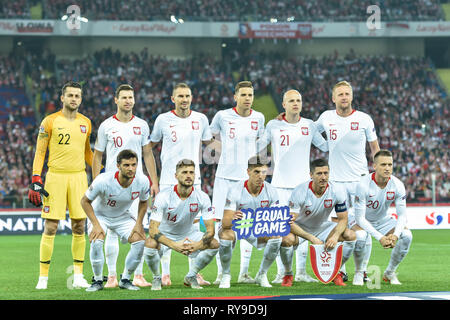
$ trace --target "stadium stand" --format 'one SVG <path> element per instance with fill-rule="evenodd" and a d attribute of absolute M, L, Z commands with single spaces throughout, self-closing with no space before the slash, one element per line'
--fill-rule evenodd
<path fill-rule="evenodd" d="M 233 106 L 234 74 L 241 80 L 245 79 L 253 81 L 256 94 L 269 93 L 277 103 L 281 103 L 281 95 L 286 89 L 297 88 L 303 93 L 303 107 L 302 116 L 316 120 L 322 111 L 334 108 L 331 102 L 330 89 L 335 82 L 345 79 L 353 83 L 355 94 L 354 107 L 373 115 L 381 148 L 394 150 L 396 173 L 408 187 L 408 197 L 411 202 L 431 201 L 431 172 L 436 172 L 437 201 L 449 201 L 449 171 L 448 138 L 447 133 L 450 101 L 445 91 L 438 82 L 433 64 L 426 58 L 385 56 L 358 56 L 352 52 L 340 58 L 336 54 L 320 58 L 306 57 L 287 58 L 274 53 L 240 53 L 238 59 L 246 63 L 236 64 L 207 55 L 200 55 L 182 60 L 170 60 L 165 57 L 149 55 L 146 50 L 124 54 L 109 48 L 97 51 L 93 55 L 76 60 L 57 59 L 49 50 L 41 54 L 26 52 L 24 57 L 0 57 L 0 107 L 2 119 L 0 130 L 1 142 L 0 155 L 0 189 L 3 206 L 20 205 L 27 189 L 39 119 L 59 108 L 59 92 L 61 84 L 69 80 L 81 81 L 84 86 L 84 100 L 80 111 L 91 119 L 95 128 L 106 118 L 113 114 L 116 109 L 113 100 L 114 89 L 121 83 L 131 83 L 135 89 L 136 100 L 135 113 L 149 122 L 151 129 L 157 115 L 172 108 L 170 97 L 173 85 L 178 82 L 186 82 L 191 86 L 193 93 L 192 109 L 205 113 L 210 121 L 218 110 Z M 203 165 L 201 169 L 203 189 L 211 196 L 215 165 Z M 25 99 L 12 99 L 12 92 L 19 92 L 25 97 L 26 86 L 35 103 Z M 35 112 L 34 104 L 36 108 L 37 121 L 30 121 L 28 117 Z M 323 156 L 315 147 L 311 157 Z M 90 141 L 93 148 L 96 136 L 95 129 Z M 154 153 L 160 171 L 158 148 Z M 3 92 L 7 92 L 9 99 L 3 99 Z"/>
<path fill-rule="evenodd" d="M 281 1 L 269 0 L 240 1 L 236 0 L 220 1 L 198 0 L 188 0 L 167 2 L 160 0 L 144 1 L 136 0 L 132 1 L 112 0 L 77 0 L 77 4 L 81 9 L 81 13 L 86 17 L 92 20 L 137 20 L 141 21 L 170 20 L 171 15 L 182 18 L 186 21 L 268 21 L 273 18 L 283 21 L 293 17 L 297 21 L 365 21 L 367 17 L 366 8 L 374 3 L 368 0 L 358 1 L 358 6 L 355 6 L 353 1 L 321 0 L 314 1 L 298 0 Z M 445 14 L 438 0 L 423 0 L 413 1 L 391 0 L 380 0 L 375 2 L 380 7 L 384 21 L 430 21 L 445 20 Z M 29 1 L 22 0 L 11 2 L 2 1 L 2 7 L 0 11 L 0 18 L 30 18 L 34 8 L 39 8 L 43 19 L 60 19 L 66 12 L 67 7 L 74 3 L 66 0 L 37 0 Z"/>

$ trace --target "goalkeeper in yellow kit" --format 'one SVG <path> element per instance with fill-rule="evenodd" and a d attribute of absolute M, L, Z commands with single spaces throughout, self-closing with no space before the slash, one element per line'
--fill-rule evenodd
<path fill-rule="evenodd" d="M 45 219 L 44 228 L 40 244 L 40 275 L 36 289 L 46 289 L 50 264 L 59 220 L 64 220 L 68 208 L 72 226 L 72 251 L 74 270 L 73 288 L 86 288 L 90 286 L 83 276 L 83 266 L 86 242 L 85 235 L 85 227 L 86 215 L 80 203 L 82 197 L 88 187 L 88 183 L 85 169 L 87 164 L 92 166 L 93 153 L 90 147 L 91 122 L 87 117 L 77 112 L 82 100 L 82 90 L 81 85 L 75 82 L 69 82 L 64 85 L 62 89 L 61 101 L 63 106 L 61 110 L 45 117 L 40 125 L 33 165 L 33 175 L 28 196 L 30 201 L 37 206 L 42 206 L 41 217 Z M 47 150 L 49 150 L 48 161 L 48 171 L 45 178 L 45 186 L 42 182 L 41 175 Z"/>

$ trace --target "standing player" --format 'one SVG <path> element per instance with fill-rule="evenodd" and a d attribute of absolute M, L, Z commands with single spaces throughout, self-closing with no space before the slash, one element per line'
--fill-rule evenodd
<path fill-rule="evenodd" d="M 44 118 L 40 126 L 33 165 L 33 175 L 28 196 L 30 201 L 37 206 L 43 205 L 41 217 L 45 219 L 44 228 L 40 244 L 40 275 L 36 289 L 47 289 L 49 268 L 54 246 L 54 241 L 59 221 L 66 219 L 66 208 L 68 208 L 72 226 L 72 252 L 74 268 L 73 288 L 85 288 L 89 286 L 82 273 L 85 253 L 85 224 L 86 216 L 80 204 L 80 200 L 88 186 L 87 178 L 85 170 L 86 164 L 92 166 L 92 152 L 90 145 L 91 121 L 77 111 L 82 101 L 82 90 L 81 85 L 75 82 L 67 82 L 62 89 L 62 94 L 60 98 L 63 105 L 61 110 Z M 47 149 L 49 150 L 48 163 L 48 170 L 45 181 L 45 193 L 41 177 Z M 45 195 L 41 203 L 41 191 Z"/>
<path fill-rule="evenodd" d="M 174 110 L 161 114 L 156 118 L 150 139 L 152 148 L 162 140 L 161 161 L 161 171 L 160 186 L 161 190 L 166 189 L 172 189 L 177 183 L 175 176 L 175 171 L 177 163 L 183 159 L 193 159 L 195 166 L 195 179 L 194 184 L 195 188 L 201 190 L 200 159 L 202 142 L 208 144 L 213 141 L 207 117 L 203 114 L 190 109 L 192 101 L 192 92 L 188 85 L 184 83 L 179 83 L 173 89 L 171 99 L 175 106 Z M 171 249 L 166 247 L 161 261 L 162 265 L 162 283 L 165 287 L 171 284 L 170 275 L 170 265 Z M 201 286 L 211 284 L 206 281 L 198 273 L 198 280 Z M 193 262 L 189 258 L 189 263 Z"/>
<path fill-rule="evenodd" d="M 215 137 L 220 136 L 221 146 L 221 153 L 215 176 L 213 194 L 213 206 L 216 212 L 216 221 L 222 219 L 224 211 L 224 206 L 228 192 L 239 186 L 239 182 L 248 179 L 247 170 L 247 165 L 248 159 L 256 154 L 256 139 L 263 135 L 265 119 L 263 114 L 252 109 L 254 97 L 254 90 L 251 82 L 247 81 L 241 81 L 235 87 L 235 93 L 234 98 L 236 102 L 236 107 L 219 111 L 214 117 L 211 123 L 211 132 Z M 248 274 L 248 268 L 250 260 L 252 247 L 245 241 L 241 241 L 241 268 L 238 283 L 254 283 L 254 280 Z M 215 284 L 220 282 L 222 272 L 219 258 L 217 257 L 218 274 Z"/>
<path fill-rule="evenodd" d="M 269 183 L 265 182 L 268 167 L 256 156 L 249 159 L 247 172 L 249 177 L 248 180 L 238 182 L 229 193 L 226 200 L 222 222 L 222 227 L 219 232 L 220 246 L 219 251 L 222 268 L 222 276 L 219 288 L 230 288 L 231 276 L 230 268 L 233 249 L 233 244 L 236 240 L 235 232 L 232 229 L 232 219 L 240 218 L 241 214 L 236 213 L 243 209 L 250 209 L 255 210 L 262 207 L 272 207 L 279 204 L 278 196 L 276 190 Z M 265 247 L 262 261 L 258 272 L 254 281 L 262 287 L 272 287 L 267 279 L 267 272 L 279 252 L 281 243 L 281 237 L 264 237 L 256 238 L 252 236 L 244 241 L 259 249 Z"/>
<path fill-rule="evenodd" d="M 336 107 L 336 110 L 328 110 L 322 113 L 316 123 L 320 132 L 326 132 L 329 150 L 330 180 L 340 184 L 346 189 L 348 196 L 347 206 L 349 209 L 353 206 L 356 186 L 363 175 L 368 175 L 368 165 L 366 155 L 366 141 L 368 141 L 370 147 L 372 158 L 379 150 L 379 146 L 373 121 L 369 115 L 363 112 L 352 109 L 353 91 L 351 85 L 346 81 L 340 81 L 332 88 L 332 100 Z M 355 223 L 353 214 L 349 212 L 349 223 L 351 228 L 356 232 L 357 240 L 354 252 L 355 265 L 357 270 L 366 270 L 371 251 L 372 241 L 371 237 Z M 343 277 L 347 278 L 344 272 Z"/>
<path fill-rule="evenodd" d="M 393 162 L 392 153 L 387 150 L 381 150 L 374 155 L 374 166 L 375 172 L 362 178 L 356 190 L 355 203 L 355 215 L 357 224 L 375 238 L 385 248 L 393 248 L 388 266 L 384 274 L 383 279 L 394 285 L 399 285 L 401 284 L 396 275 L 395 271 L 408 252 L 412 241 L 412 234 L 410 230 L 406 228 L 406 193 L 404 184 L 396 177 L 392 175 L 393 169 Z M 353 281 L 353 285 L 364 285 L 362 271 L 357 269 Z M 396 220 L 387 214 L 387 212 L 392 203 L 395 203 L 398 219 Z"/>
<path fill-rule="evenodd" d="M 139 161 L 138 160 L 137 175 L 143 174 L 142 158 L 146 166 L 150 178 L 153 183 L 151 187 L 151 196 L 154 196 L 159 191 L 158 186 L 158 180 L 156 170 L 156 166 L 149 139 L 150 133 L 148 124 L 140 118 L 133 115 L 133 108 L 135 103 L 134 94 L 134 90 L 129 84 L 122 84 L 116 90 L 114 100 L 117 106 L 117 113 L 102 122 L 99 128 L 95 146 L 92 172 L 93 180 L 99 174 L 103 155 L 106 151 L 106 159 L 105 172 L 116 172 L 117 168 L 116 163 L 117 155 L 123 150 L 130 149 L 137 153 Z M 105 247 L 106 261 L 108 268 L 108 280 L 105 287 L 109 288 L 118 286 L 116 266 L 119 250 L 118 235 L 114 232 L 106 231 Z M 133 284 L 142 287 L 150 286 L 143 276 L 143 258 L 135 272 Z M 138 210 L 138 202 L 137 198 L 130 210 L 136 219 Z"/>
<path fill-rule="evenodd" d="M 290 196 L 294 188 L 298 185 L 309 180 L 309 168 L 311 144 L 313 144 L 324 152 L 328 151 L 328 147 L 326 141 L 317 130 L 313 121 L 300 116 L 302 109 L 302 95 L 296 90 L 288 90 L 283 96 L 283 100 L 282 104 L 285 110 L 285 113 L 281 121 L 275 120 L 269 121 L 263 136 L 257 143 L 258 151 L 262 149 L 270 143 L 272 148 L 272 160 L 274 164 L 274 170 L 271 185 L 276 188 L 282 206 L 288 206 Z M 308 250 L 308 241 L 303 241 L 297 251 L 296 274 L 295 281 L 316 282 L 318 281 L 309 276 L 306 272 L 306 258 Z M 285 272 L 280 257 L 277 257 L 277 265 L 278 269 L 277 278 L 271 283 L 281 283 Z M 293 247 L 282 247 L 280 250 L 280 255 L 287 254 Z M 296 171 L 291 169 L 296 167 Z"/>
<path fill-rule="evenodd" d="M 150 235 L 146 240 L 144 252 L 145 259 L 153 274 L 152 290 L 161 290 L 161 276 L 159 271 L 160 257 L 159 248 L 161 244 L 185 255 L 190 255 L 193 259 L 188 272 L 184 279 L 184 284 L 194 289 L 202 289 L 197 280 L 197 274 L 211 262 L 218 250 L 219 244 L 214 237 L 214 210 L 207 194 L 194 186 L 195 172 L 195 161 L 184 159 L 177 163 L 175 176 L 178 183 L 171 189 L 162 189 L 155 199 L 150 218 Z M 202 232 L 192 223 L 199 213 L 203 217 L 207 232 Z"/>
<path fill-rule="evenodd" d="M 292 238 L 295 235 L 309 241 L 313 244 L 325 244 L 325 249 L 330 250 L 336 246 L 338 241 L 343 243 L 343 254 L 342 263 L 345 263 L 351 255 L 355 247 L 356 237 L 355 232 L 347 227 L 348 221 L 348 217 L 346 203 L 347 196 L 345 191 L 340 184 L 329 182 L 329 169 L 327 161 L 322 159 L 318 159 L 311 162 L 310 169 L 311 180 L 301 184 L 295 188 L 289 200 L 291 212 L 295 218 L 294 222 L 291 226 L 291 233 L 284 238 L 290 238 L 289 243 L 294 243 L 298 240 Z M 346 286 L 339 273 L 333 281 L 337 285 L 342 286 Z M 327 221 L 334 208 L 337 216 L 337 222 Z M 289 283 L 286 279 L 288 274 L 283 281 Z"/>
<path fill-rule="evenodd" d="M 104 261 L 103 246 L 106 229 L 116 233 L 123 243 L 130 243 L 131 247 L 125 261 L 125 267 L 119 284 L 119 288 L 130 290 L 140 290 L 137 286 L 133 285 L 130 280 L 131 274 L 138 266 L 142 258 L 145 241 L 145 234 L 142 223 L 146 212 L 150 189 L 149 179 L 144 174 L 137 174 L 138 156 L 134 151 L 125 149 L 121 151 L 116 158 L 118 171 L 108 171 L 97 176 L 81 200 L 81 204 L 89 219 L 89 238 L 91 243 L 90 252 L 90 258 L 94 275 L 94 283 L 85 291 L 92 292 L 103 289 L 103 269 Z M 130 211 L 131 206 L 137 199 L 139 202 L 137 219 Z"/>

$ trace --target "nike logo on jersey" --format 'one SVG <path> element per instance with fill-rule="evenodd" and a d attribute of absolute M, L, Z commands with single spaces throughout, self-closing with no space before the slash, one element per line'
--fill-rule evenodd
<path fill-rule="evenodd" d="M 235 122 L 229 122 L 229 125 L 235 124 Z"/>
<path fill-rule="evenodd" d="M 330 123 L 329 125 L 330 127 L 336 125 L 334 123 Z"/>
<path fill-rule="evenodd" d="M 168 210 L 172 210 L 176 208 L 174 207 L 170 208 L 169 206 Z"/>
<path fill-rule="evenodd" d="M 169 125 L 170 128 L 172 128 L 176 126 L 177 125 Z"/>
<path fill-rule="evenodd" d="M 374 197 L 376 195 L 369 195 L 369 197 Z"/>
<path fill-rule="evenodd" d="M 116 195 L 110 194 L 109 193 L 109 197 L 114 197 Z"/>
<path fill-rule="evenodd" d="M 283 132 L 287 130 L 281 129 L 280 128 L 280 132 Z"/>

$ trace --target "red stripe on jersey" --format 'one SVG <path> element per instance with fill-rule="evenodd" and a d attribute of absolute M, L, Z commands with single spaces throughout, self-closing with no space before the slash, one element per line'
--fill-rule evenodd
<path fill-rule="evenodd" d="M 171 114 L 172 113 L 176 116 L 180 118 L 181 117 L 176 114 L 176 110 L 171 110 Z M 191 109 L 188 116 L 189 117 L 191 115 L 192 111 Z"/>
<path fill-rule="evenodd" d="M 236 107 L 231 108 L 236 112 L 236 115 L 237 113 L 240 117 L 241 116 L 238 112 L 236 108 Z M 251 108 L 250 111 L 250 115 L 251 115 L 253 110 Z"/>
<path fill-rule="evenodd" d="M 179 198 L 181 199 L 181 197 L 179 193 L 178 194 L 178 190 L 177 186 L 179 185 L 175 185 L 174 188 L 174 190 Z M 189 194 L 186 198 L 189 198 L 193 191 L 194 191 L 194 187 L 192 186 L 191 192 Z"/>
<path fill-rule="evenodd" d="M 283 120 L 289 123 L 286 118 L 285 113 L 282 117 L 282 121 Z M 299 116 L 299 120 L 298 121 L 302 120 L 301 119 L 301 116 Z"/>
<path fill-rule="evenodd" d="M 121 122 L 123 122 L 117 118 L 116 114 L 112 116 L 114 117 L 113 118 L 118 121 Z M 132 115 L 131 119 L 129 121 L 133 120 L 134 119 L 134 115 Z"/>
<path fill-rule="evenodd" d="M 244 183 L 244 186 L 247 190 L 249 194 L 252 194 L 248 188 L 248 181 L 247 179 Z M 263 183 L 258 193 L 258 195 L 262 192 L 264 185 L 264 183 Z"/>
<path fill-rule="evenodd" d="M 317 195 L 313 189 L 312 187 L 313 181 L 310 181 L 309 185 L 309 189 L 313 192 L 313 194 L 317 196 Z M 328 182 L 325 190 L 323 194 L 322 195 L 324 194 L 329 185 L 328 186 Z"/>

